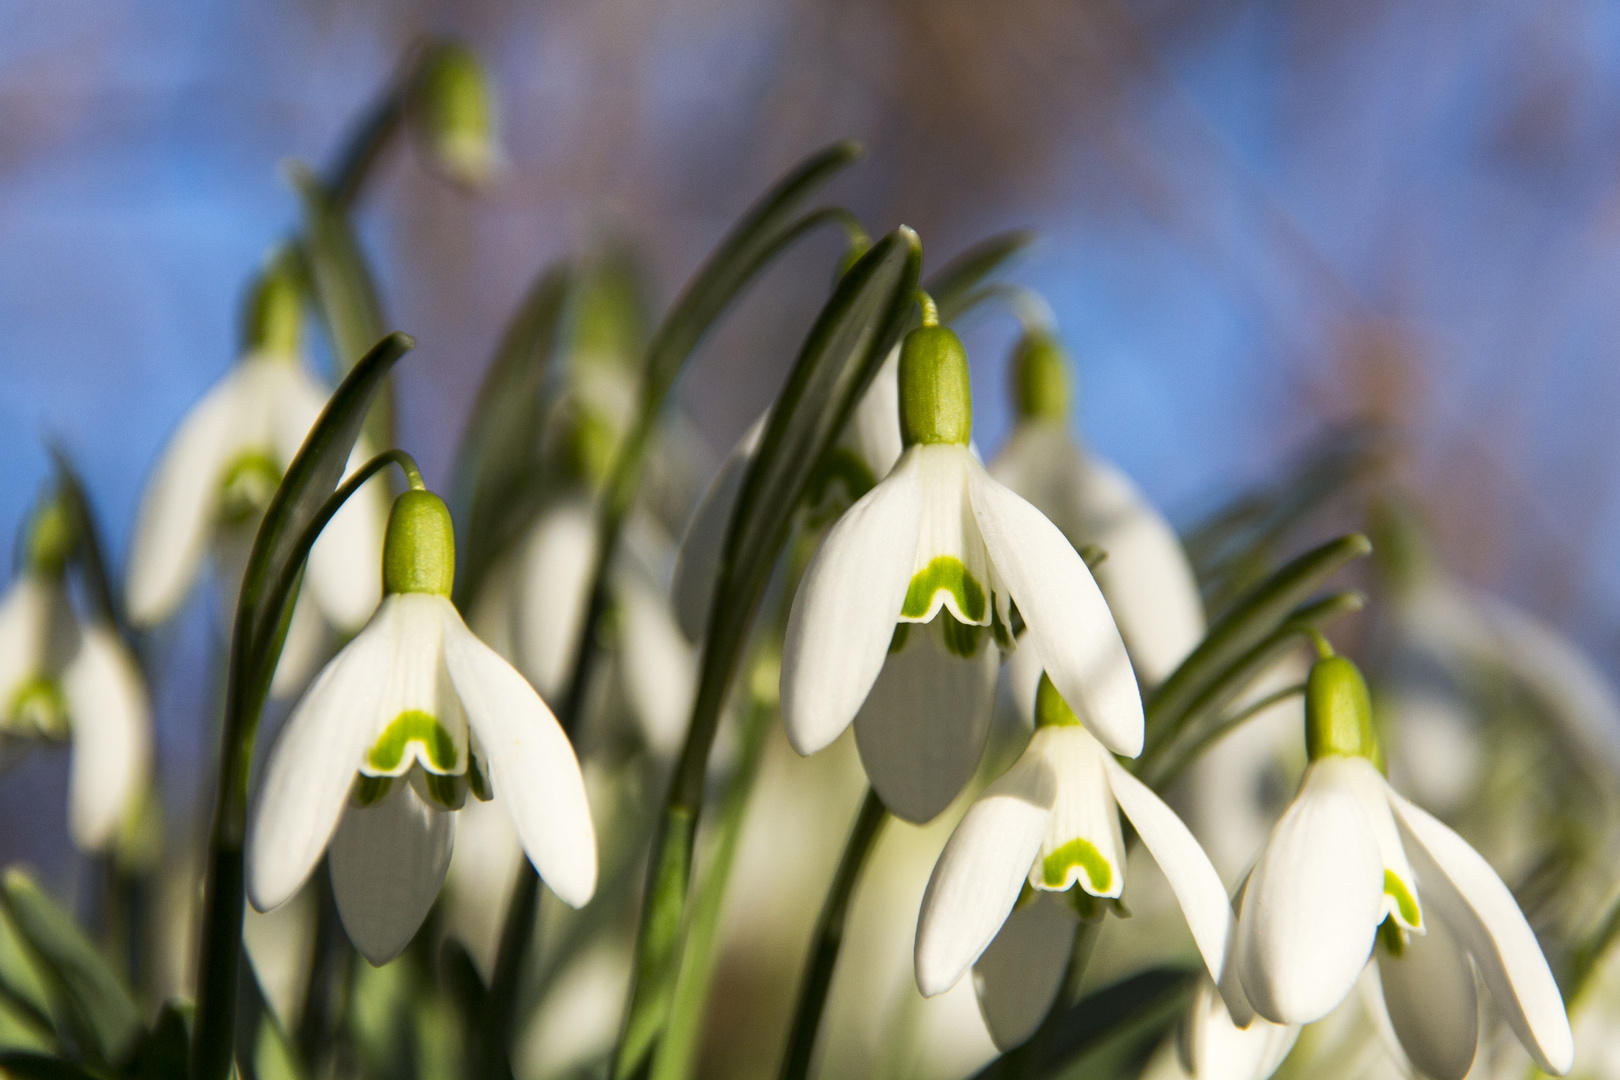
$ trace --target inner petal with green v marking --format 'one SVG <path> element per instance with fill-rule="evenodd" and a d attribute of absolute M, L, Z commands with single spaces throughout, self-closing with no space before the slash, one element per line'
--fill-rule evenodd
<path fill-rule="evenodd" d="M 413 762 L 420 763 L 426 771 L 443 775 L 455 774 L 464 771 L 465 765 L 452 734 L 434 717 L 420 710 L 409 710 L 398 715 L 387 727 L 368 752 L 360 772 L 373 776 L 399 776 L 405 773 Z"/>
<path fill-rule="evenodd" d="M 1043 885 L 1050 890 L 1065 890 L 1080 880 L 1083 873 L 1086 880 L 1081 885 L 1094 895 L 1108 894 L 1113 883 L 1113 872 L 1111 867 L 1094 845 L 1085 839 L 1077 838 L 1063 845 L 1042 859 L 1041 874 Z"/>
<path fill-rule="evenodd" d="M 931 622 L 943 607 L 960 623 L 989 627 L 992 621 L 992 592 L 995 586 L 986 550 L 967 496 L 968 468 L 976 464 L 965 447 L 952 445 L 921 445 L 907 452 L 916 455 L 922 503 L 917 552 L 900 616 L 901 621 Z"/>
<path fill-rule="evenodd" d="M 1387 898 L 1394 908 L 1393 915 L 1407 929 L 1420 929 L 1422 925 L 1421 909 L 1411 891 L 1400 878 L 1391 870 L 1386 868 L 1384 874 L 1384 890 Z"/>

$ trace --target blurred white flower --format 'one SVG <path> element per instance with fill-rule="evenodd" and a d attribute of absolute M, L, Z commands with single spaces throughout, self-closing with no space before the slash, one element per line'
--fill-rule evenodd
<path fill-rule="evenodd" d="M 944 848 L 924 897 L 917 928 L 915 963 L 919 989 L 929 997 L 949 989 L 977 960 L 976 981 L 985 1017 L 998 1046 L 1021 1044 L 1034 1031 L 1056 994 L 1076 926 L 1075 908 L 1088 915 L 1100 913 L 1096 900 L 1121 898 L 1125 885 L 1125 853 L 1118 815 L 1122 809 L 1167 878 L 1213 978 L 1221 977 L 1232 911 L 1217 873 L 1189 831 L 1156 794 L 1121 767 L 1069 709 L 1049 680 L 1043 678 L 1037 697 L 1035 733 L 1021 759 L 974 803 Z M 1040 894 L 1068 891 L 1079 883 L 1067 906 L 1039 899 Z"/>
<path fill-rule="evenodd" d="M 469 789 L 480 798 L 496 797 L 511 816 L 525 851 L 551 889 L 570 906 L 581 906 L 594 892 L 597 865 L 594 834 L 578 762 L 550 710 L 518 672 L 469 632 L 448 598 L 454 556 L 447 510 L 427 492 L 408 492 L 397 500 L 388 529 L 388 595 L 366 628 L 327 665 L 290 717 L 269 761 L 248 840 L 248 896 L 260 911 L 277 907 L 299 889 L 330 841 L 333 888 L 345 926 L 363 955 L 376 964 L 396 956 L 415 932 L 443 883 L 453 840 L 453 820 L 444 812 L 459 807 Z"/>

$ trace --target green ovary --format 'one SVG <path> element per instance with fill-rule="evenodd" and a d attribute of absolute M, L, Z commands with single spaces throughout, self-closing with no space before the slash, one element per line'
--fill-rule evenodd
<path fill-rule="evenodd" d="M 1394 872 L 1386 869 L 1384 876 L 1384 892 L 1395 901 L 1400 919 L 1407 925 L 1414 928 L 1421 926 L 1421 914 L 1418 904 L 1407 888 Z"/>
<path fill-rule="evenodd" d="M 985 623 L 986 601 L 985 590 L 968 572 L 961 559 L 946 555 L 933 558 L 925 568 L 915 574 L 911 580 L 900 616 L 910 619 L 921 619 L 927 615 L 936 594 L 942 591 L 952 595 L 963 618 L 970 623 Z"/>
<path fill-rule="evenodd" d="M 1095 846 L 1083 838 L 1077 838 L 1066 843 L 1046 856 L 1042 865 L 1042 882 L 1047 888 L 1056 890 L 1068 887 L 1071 869 L 1078 867 L 1084 871 L 1089 883 L 1089 891 L 1100 896 L 1110 888 L 1112 881 L 1112 869 Z"/>
<path fill-rule="evenodd" d="M 398 715 L 367 754 L 365 771 L 380 775 L 397 775 L 404 770 L 413 745 L 419 748 L 414 753 L 428 771 L 443 774 L 456 773 L 458 763 L 455 743 L 450 734 L 433 716 L 419 710 L 408 710 Z"/>

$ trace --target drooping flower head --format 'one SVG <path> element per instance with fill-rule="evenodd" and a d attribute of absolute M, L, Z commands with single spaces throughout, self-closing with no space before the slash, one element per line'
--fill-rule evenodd
<path fill-rule="evenodd" d="M 222 565 L 225 588 L 233 599 L 253 531 L 284 473 L 326 403 L 328 393 L 304 368 L 300 359 L 301 297 L 291 271 L 277 262 L 262 276 L 248 302 L 243 359 L 186 414 L 164 451 L 142 496 L 131 547 L 127 586 L 128 615 L 136 626 L 151 626 L 172 616 L 190 591 L 211 547 Z M 345 632 L 359 628 L 374 610 L 380 595 L 374 568 L 380 551 L 383 508 L 378 489 L 365 491 L 345 505 L 322 533 L 310 556 L 306 578 L 309 595 L 329 623 Z M 371 455 L 363 438 L 348 463 L 355 468 Z M 313 648 L 295 639 L 286 650 L 289 656 L 314 652 Z M 310 624 L 295 617 L 293 635 Z"/>
<path fill-rule="evenodd" d="M 1124 769 L 1082 723 L 1045 676 L 1038 689 L 1034 735 L 1020 759 L 971 806 L 942 852 L 923 900 L 917 928 L 915 959 L 918 987 L 926 997 L 945 992 L 974 964 L 981 1006 L 998 1046 L 1015 1046 L 1031 1035 L 1055 996 L 1079 918 L 1097 919 L 1125 890 L 1126 853 L 1118 814 L 1123 811 L 1169 881 L 1213 978 L 1222 976 L 1231 909 L 1218 875 L 1185 825 L 1149 788 Z"/>
<path fill-rule="evenodd" d="M 430 164 L 448 180 L 476 191 L 490 185 L 500 163 L 496 133 L 495 99 L 489 88 L 487 74 L 475 53 L 460 44 L 446 42 L 434 46 L 422 72 L 416 94 L 414 118 Z"/>
<path fill-rule="evenodd" d="M 333 889 L 345 927 L 364 956 L 380 965 L 403 949 L 426 915 L 443 881 L 453 845 L 453 816 L 468 794 L 503 804 L 531 861 L 551 889 L 570 906 L 582 906 L 594 892 L 597 865 L 594 835 L 578 761 L 552 712 L 519 673 L 468 631 L 449 599 L 454 571 L 454 540 L 448 511 L 436 494 L 414 489 L 398 496 L 388 522 L 382 577 L 385 599 L 367 626 L 322 671 L 291 715 L 270 759 L 254 815 L 248 850 L 248 893 L 255 907 L 266 911 L 286 901 L 301 886 L 330 842 Z"/>
<path fill-rule="evenodd" d="M 946 327 L 926 324 L 907 335 L 899 356 L 897 406 L 903 452 L 890 473 L 834 523 L 807 568 L 790 612 L 784 652 L 782 707 L 790 742 L 803 755 L 830 744 L 854 720 L 867 774 L 892 811 L 924 821 L 953 799 L 973 773 L 988 730 L 988 708 L 957 714 L 962 722 L 940 725 L 940 711 L 864 708 L 891 654 L 919 646 L 983 664 L 987 684 L 995 660 L 974 661 L 992 648 L 1032 647 L 1063 698 L 1110 749 L 1134 756 L 1142 745 L 1142 705 L 1129 659 L 1102 595 L 1072 544 L 1038 510 L 991 478 L 969 448 L 972 410 L 966 354 L 958 337 Z M 912 700 L 926 693 L 962 700 L 966 693 L 921 685 L 929 667 L 920 663 L 893 676 L 909 683 L 899 691 Z"/>
<path fill-rule="evenodd" d="M 69 828 L 74 841 L 84 851 L 103 851 L 112 846 L 146 790 L 150 772 L 152 741 L 149 701 L 142 674 L 120 635 L 104 618 L 81 619 L 69 599 L 65 578 L 69 556 L 78 542 L 77 525 L 61 494 L 51 493 L 38 504 L 26 531 L 23 569 L 0 602 L 0 767 L 19 758 L 38 742 L 72 740 L 73 754 L 69 785 Z"/>
<path fill-rule="evenodd" d="M 1380 752 L 1365 681 L 1351 661 L 1330 655 L 1314 664 L 1306 688 L 1306 741 L 1310 762 L 1294 802 L 1273 830 L 1243 890 L 1232 968 L 1253 1011 L 1275 1023 L 1302 1024 L 1324 1017 L 1348 994 L 1371 956 L 1376 957 L 1391 1024 L 1412 1062 L 1431 1077 L 1462 1077 L 1472 1064 L 1477 1036 L 1473 964 L 1500 1012 L 1542 1069 L 1561 1075 L 1571 1067 L 1573 1044 L 1564 1005 L 1537 940 L 1506 886 L 1483 858 L 1454 831 L 1392 790 L 1379 769 Z"/>

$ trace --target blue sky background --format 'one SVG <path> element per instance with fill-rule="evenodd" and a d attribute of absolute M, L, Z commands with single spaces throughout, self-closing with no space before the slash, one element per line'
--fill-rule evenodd
<path fill-rule="evenodd" d="M 1034 226 L 1046 239 L 1013 275 L 1048 295 L 1082 370 L 1081 429 L 1183 524 L 1245 484 L 1272 476 L 1290 452 L 1333 421 L 1372 414 L 1401 424 L 1412 448 L 1402 471 L 1455 567 L 1565 625 L 1610 674 L 1620 673 L 1620 446 L 1614 420 L 1620 400 L 1620 8 L 1596 2 L 1281 2 L 781 4 L 748 0 L 563 5 L 287 2 L 242 6 L 170 0 L 69 4 L 19 0 L 0 6 L 0 555 L 46 474 L 41 435 L 60 435 L 86 474 L 120 565 L 139 488 L 170 428 L 230 363 L 242 283 L 296 213 L 276 165 L 290 156 L 320 162 L 417 32 L 456 32 L 488 58 L 501 99 L 508 170 L 497 192 L 475 200 L 435 182 L 407 152 L 396 154 L 358 218 L 394 323 L 421 341 L 402 373 L 401 440 L 442 480 L 461 418 L 506 314 L 541 264 L 614 227 L 640 239 L 666 300 L 738 211 L 793 159 L 834 137 L 860 136 L 872 153 L 835 191 L 877 229 L 917 225 L 932 263 L 1006 226 Z M 824 287 L 829 248 L 780 269 L 700 357 L 681 393 L 717 449 L 728 445 L 770 396 Z M 25 843 L 1 827 L 0 854 L 66 846 L 56 800 L 65 762 L 47 754 L 0 783 L 0 819 L 35 823 Z M 164 756 L 193 781 L 211 688 L 193 676 L 159 686 Z M 1001 367 L 1011 327 L 991 318 L 972 328 L 980 445 L 995 448 L 1007 427 Z M 209 638 L 203 605 L 161 647 L 198 656 Z"/>

